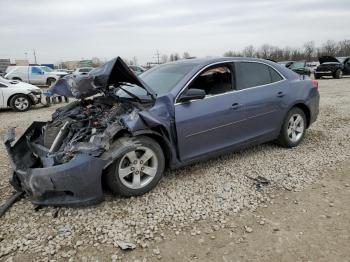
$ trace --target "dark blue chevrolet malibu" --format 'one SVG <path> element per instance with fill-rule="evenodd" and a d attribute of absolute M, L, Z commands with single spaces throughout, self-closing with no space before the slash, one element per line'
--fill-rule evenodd
<path fill-rule="evenodd" d="M 275 141 L 282 146 L 288 148 L 295 147 L 301 143 L 308 127 L 316 120 L 319 110 L 319 94 L 317 81 L 305 78 L 284 67 L 270 61 L 251 58 L 219 58 L 189 59 L 156 66 L 137 77 L 119 57 L 93 70 L 86 76 L 75 78 L 68 76 L 61 79 L 51 88 L 51 92 L 77 98 L 77 100 L 57 110 L 49 122 L 34 122 L 22 136 L 15 142 L 14 130 L 9 130 L 5 137 L 5 143 L 14 171 L 10 182 L 19 191 L 24 191 L 35 204 L 46 205 L 90 204 L 103 201 L 102 180 L 106 180 L 106 184 L 113 193 L 125 196 L 132 196 L 144 194 L 154 188 L 162 177 L 165 168 L 176 168 L 197 161 L 269 141 Z"/>

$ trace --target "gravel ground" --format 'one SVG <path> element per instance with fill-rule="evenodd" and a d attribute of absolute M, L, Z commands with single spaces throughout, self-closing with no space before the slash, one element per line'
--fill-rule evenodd
<path fill-rule="evenodd" d="M 0 260 L 14 259 L 15 261 L 32 260 L 41 261 L 56 260 L 90 260 L 94 257 L 103 260 L 117 260 L 125 255 L 118 249 L 118 241 L 133 242 L 138 249 L 146 248 L 156 242 L 160 242 L 185 232 L 194 235 L 198 233 L 194 226 L 204 220 L 218 227 L 226 227 L 228 218 L 242 211 L 253 211 L 260 205 L 264 206 L 270 202 L 273 192 L 284 190 L 297 192 L 317 180 L 325 169 L 334 168 L 341 162 L 350 158 L 350 77 L 338 80 L 328 79 L 320 80 L 321 110 L 318 120 L 308 131 L 304 141 L 299 147 L 292 149 L 285 149 L 269 143 L 193 165 L 185 168 L 167 172 L 167 175 L 152 192 L 138 198 L 115 198 L 107 194 L 106 201 L 97 206 L 85 208 L 45 208 L 35 211 L 28 198 L 16 203 L 1 220 L 0 229 Z M 22 133 L 33 120 L 44 120 L 49 118 L 55 108 L 36 109 L 22 114 L 6 110 L 0 112 L 0 136 L 8 126 L 17 126 L 17 133 Z M 0 202 L 3 203 L 10 195 L 12 191 L 7 182 L 11 171 L 4 146 L 0 144 Z M 252 177 L 259 175 L 271 180 L 271 184 L 258 191 L 253 181 L 244 175 Z M 154 250 L 154 255 L 160 259 L 159 250 Z"/>

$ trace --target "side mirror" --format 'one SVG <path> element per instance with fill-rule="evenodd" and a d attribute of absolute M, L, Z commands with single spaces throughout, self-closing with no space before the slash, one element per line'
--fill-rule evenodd
<path fill-rule="evenodd" d="M 204 90 L 200 89 L 187 89 L 180 97 L 178 101 L 179 102 L 187 102 L 191 100 L 195 100 L 202 99 L 204 98 L 206 94 Z"/>

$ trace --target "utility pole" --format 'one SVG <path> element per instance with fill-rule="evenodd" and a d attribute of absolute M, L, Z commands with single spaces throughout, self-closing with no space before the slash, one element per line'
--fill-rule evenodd
<path fill-rule="evenodd" d="M 34 56 L 35 64 L 37 64 L 37 60 L 36 53 L 35 49 L 33 47 L 33 52 Z"/>
<path fill-rule="evenodd" d="M 155 56 L 157 60 L 157 64 L 160 64 L 160 54 L 158 50 L 157 49 Z"/>

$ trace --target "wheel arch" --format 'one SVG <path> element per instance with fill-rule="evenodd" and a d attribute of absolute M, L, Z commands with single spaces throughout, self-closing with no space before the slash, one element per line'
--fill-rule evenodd
<path fill-rule="evenodd" d="M 311 117 L 311 113 L 310 109 L 306 104 L 302 102 L 299 102 L 295 104 L 291 107 L 290 108 L 287 113 L 287 115 L 289 111 L 294 108 L 300 108 L 304 113 L 307 121 L 307 125 L 306 127 L 307 129 L 310 125 Z"/>
<path fill-rule="evenodd" d="M 171 145 L 169 141 L 167 132 L 164 127 L 160 126 L 157 126 L 157 127 L 150 130 L 143 130 L 137 131 L 131 134 L 135 137 L 140 136 L 145 136 L 149 137 L 157 142 L 160 146 L 163 152 L 165 159 L 165 166 L 168 167 L 172 157 Z"/>
<path fill-rule="evenodd" d="M 8 107 L 10 107 L 10 103 L 13 97 L 17 95 L 22 95 L 26 96 L 29 100 L 32 106 L 34 103 L 34 102 L 32 98 L 27 94 L 23 93 L 16 93 L 14 94 L 13 94 L 8 98 L 6 103 Z"/>
<path fill-rule="evenodd" d="M 130 138 L 135 137 L 142 136 L 146 136 L 156 141 L 160 146 L 164 154 L 166 167 L 168 167 L 172 158 L 173 154 L 171 148 L 171 144 L 169 139 L 169 135 L 165 128 L 161 126 L 157 126 L 151 129 L 137 130 L 139 131 L 130 132 L 129 130 L 125 129 L 120 130 L 113 138 L 114 141 L 122 137 L 129 136 Z"/>
<path fill-rule="evenodd" d="M 58 80 L 54 77 L 51 76 L 47 77 L 46 82 L 47 85 L 49 83 L 49 79 L 50 81 L 51 79 L 55 81 L 56 81 Z"/>

